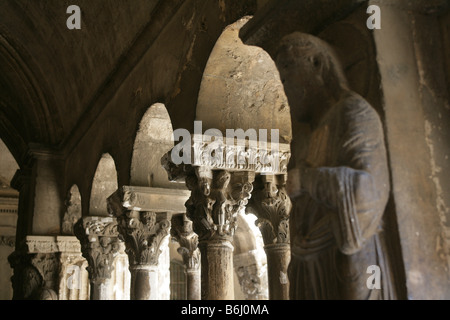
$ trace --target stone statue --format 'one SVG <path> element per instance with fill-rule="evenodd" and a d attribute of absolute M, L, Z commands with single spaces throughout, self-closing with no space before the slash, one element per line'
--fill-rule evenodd
<path fill-rule="evenodd" d="M 290 217 L 291 239 L 291 261 L 288 269 L 291 299 L 394 299 L 386 251 L 380 236 L 382 221 L 390 190 L 388 166 L 382 125 L 378 114 L 364 98 L 350 90 L 342 70 L 332 49 L 323 41 L 310 35 L 297 32 L 283 38 L 277 50 L 276 61 L 290 106 L 293 124 L 306 124 L 305 135 L 294 137 L 293 158 L 296 167 L 288 172 L 287 190 L 295 205 Z M 378 266 L 381 274 L 381 285 L 379 289 L 370 284 L 368 266 Z"/>

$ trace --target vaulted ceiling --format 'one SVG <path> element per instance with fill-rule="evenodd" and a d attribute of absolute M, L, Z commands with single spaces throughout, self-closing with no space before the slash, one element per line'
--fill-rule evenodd
<path fill-rule="evenodd" d="M 92 104 L 99 89 L 106 84 L 120 61 L 126 54 L 140 32 L 150 20 L 153 11 L 158 4 L 158 0 L 128 0 L 94 1 L 82 0 L 76 1 L 81 10 L 82 30 L 69 30 L 66 26 L 66 21 L 70 15 L 66 13 L 69 2 L 57 0 L 40 1 L 26 0 L 5 0 L 0 2 L 0 117 L 1 135 L 16 157 L 20 149 L 31 142 L 54 146 L 62 144 L 75 128 L 81 117 Z"/>

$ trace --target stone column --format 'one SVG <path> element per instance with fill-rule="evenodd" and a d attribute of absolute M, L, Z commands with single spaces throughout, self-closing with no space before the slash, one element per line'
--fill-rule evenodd
<path fill-rule="evenodd" d="M 131 273 L 131 281 L 130 296 L 131 300 L 160 300 L 159 263 L 160 253 L 168 246 L 172 214 L 185 211 L 184 204 L 188 196 L 187 192 L 180 190 L 163 189 L 159 188 L 124 186 L 108 198 L 109 211 L 117 217 L 120 235 L 124 239 L 129 260 L 129 266 Z"/>
<path fill-rule="evenodd" d="M 191 195 L 185 205 L 188 218 L 193 221 L 193 230 L 199 237 L 199 246 L 201 253 L 201 270 L 202 300 L 226 300 L 234 298 L 233 277 L 233 238 L 236 227 L 236 218 L 238 213 L 244 211 L 253 188 L 253 182 L 257 173 L 272 174 L 286 173 L 290 154 L 289 145 L 271 143 L 269 150 L 267 142 L 260 145 L 254 141 L 236 138 L 223 140 L 216 136 L 214 139 L 209 135 L 193 134 L 191 138 L 191 144 L 188 149 L 185 144 L 180 158 L 180 146 L 176 146 L 161 158 L 161 163 L 168 173 L 169 181 L 185 181 Z"/>
<path fill-rule="evenodd" d="M 198 236 L 193 231 L 192 221 L 187 218 L 186 214 L 172 217 L 172 235 L 178 242 L 180 246 L 178 250 L 183 259 L 185 270 L 187 285 L 187 300 L 200 300 L 201 298 L 200 264 L 200 252 L 198 248 Z"/>
<path fill-rule="evenodd" d="M 109 217 L 97 217 L 89 216 L 81 219 L 74 225 L 74 232 L 76 236 L 80 241 L 82 254 L 88 262 L 88 269 L 91 287 L 90 300 L 110 300 L 110 295 L 108 291 L 111 284 L 111 274 L 114 257 L 118 254 L 120 247 L 118 236 L 117 225 L 116 219 Z"/>
<path fill-rule="evenodd" d="M 170 214 L 166 213 L 159 213 L 148 211 L 129 211 L 124 215 L 118 217 L 120 232 L 124 238 L 130 263 L 131 281 L 130 296 L 131 300 L 157 300 L 159 283 L 158 278 L 158 263 L 159 257 L 162 251 L 162 246 L 169 234 L 170 230 Z"/>
<path fill-rule="evenodd" d="M 213 170 L 202 167 L 196 167 L 186 178 L 186 184 L 192 193 L 190 199 L 186 202 L 187 214 L 192 221 L 194 230 L 199 236 L 199 247 L 201 254 L 201 270 L 202 300 L 234 300 L 233 265 L 233 238 L 237 225 L 237 214 L 244 209 L 253 188 L 252 184 L 254 177 L 254 172 L 231 172 L 224 170 Z"/>
<path fill-rule="evenodd" d="M 285 190 L 286 179 L 286 175 L 261 175 L 255 181 L 253 195 L 247 207 L 247 213 L 252 213 L 256 215 L 258 219 L 256 222 L 260 229 L 263 237 L 267 259 L 269 283 L 269 300 L 289 300 L 289 283 L 287 275 L 287 270 L 290 260 L 290 253 L 289 216 L 292 206 L 290 199 Z"/>

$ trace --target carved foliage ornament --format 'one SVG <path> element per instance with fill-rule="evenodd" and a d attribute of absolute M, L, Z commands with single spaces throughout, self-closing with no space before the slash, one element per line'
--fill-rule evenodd
<path fill-rule="evenodd" d="M 127 211 L 117 217 L 120 235 L 120 237 L 124 239 L 126 246 L 126 251 L 130 260 L 130 265 L 157 265 L 159 257 L 162 251 L 161 246 L 164 240 L 169 236 L 171 224 L 164 213 L 158 220 L 158 213 L 146 211 Z"/>
<path fill-rule="evenodd" d="M 289 243 L 289 215 L 292 208 L 292 204 L 290 199 L 285 190 L 286 179 L 284 175 L 275 176 L 271 175 L 259 176 L 255 183 L 255 188 L 245 212 L 255 214 L 257 217 L 256 225 L 260 228 L 265 245 L 279 243 Z"/>
<path fill-rule="evenodd" d="M 89 265 L 87 268 L 91 281 L 100 281 L 111 278 L 111 273 L 113 269 L 112 264 L 119 251 L 120 247 L 117 228 L 117 222 L 111 218 L 102 218 L 88 217 L 79 220 L 74 227 L 74 231 L 81 244 L 81 250 Z"/>

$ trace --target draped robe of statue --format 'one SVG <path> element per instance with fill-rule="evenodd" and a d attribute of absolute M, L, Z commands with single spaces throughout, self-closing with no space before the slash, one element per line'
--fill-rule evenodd
<path fill-rule="evenodd" d="M 379 233 L 382 228 L 382 219 L 389 193 L 389 177 L 382 125 L 376 111 L 361 97 L 355 93 L 349 92 L 322 117 L 320 122 L 305 140 L 304 145 L 296 155 L 296 163 L 302 162 L 307 169 L 301 173 L 302 194 L 294 199 L 294 208 L 291 215 L 291 232 L 292 256 L 289 268 L 290 291 L 291 299 L 392 299 L 393 295 L 385 245 Z M 381 289 L 369 289 L 366 282 L 373 273 L 367 272 L 367 268 L 372 265 L 379 266 L 381 273 Z"/>

